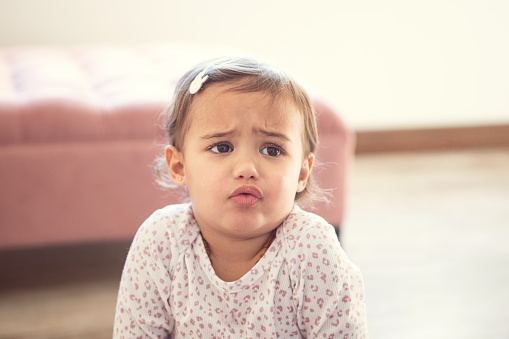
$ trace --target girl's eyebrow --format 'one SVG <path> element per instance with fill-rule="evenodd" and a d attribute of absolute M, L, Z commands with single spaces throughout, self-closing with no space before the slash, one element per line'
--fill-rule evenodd
<path fill-rule="evenodd" d="M 240 133 L 236 130 L 229 130 L 231 131 L 220 132 L 216 132 L 205 134 L 201 136 L 200 135 L 200 140 L 205 140 L 216 139 L 220 138 L 231 137 L 239 134 Z M 284 134 L 278 132 L 265 130 L 266 129 L 257 128 L 253 128 L 253 133 L 256 134 L 260 134 L 264 135 L 268 137 L 272 137 L 280 139 L 284 141 L 289 142 L 292 140 Z"/>
<path fill-rule="evenodd" d="M 284 134 L 273 131 L 269 131 L 264 129 L 254 128 L 253 127 L 253 132 L 256 134 L 262 134 L 269 137 L 273 137 L 289 142 L 292 140 Z"/>
<path fill-rule="evenodd" d="M 207 140 L 221 138 L 230 137 L 239 133 L 235 130 L 231 130 L 229 131 L 223 132 L 211 133 L 200 136 L 200 139 L 203 140 Z"/>

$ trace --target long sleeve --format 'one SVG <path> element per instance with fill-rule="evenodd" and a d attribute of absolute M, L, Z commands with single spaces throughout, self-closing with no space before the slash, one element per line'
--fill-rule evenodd
<path fill-rule="evenodd" d="M 297 321 L 302 335 L 307 338 L 368 338 L 367 330 L 363 280 L 360 271 L 345 255 L 333 233 L 332 227 L 327 225 L 313 228 L 300 237 L 306 241 L 297 241 L 295 251 L 298 255 L 298 260 L 295 261 L 296 272 L 295 273 L 296 281 L 294 289 L 294 299 L 297 306 Z"/>
<path fill-rule="evenodd" d="M 170 235 L 165 230 L 157 227 L 159 220 L 153 214 L 140 228 L 131 246 L 126 262 L 122 276 L 117 303 L 113 338 L 167 338 L 173 328 L 174 323 L 168 302 L 170 285 L 170 274 L 168 267 L 171 257 Z"/>

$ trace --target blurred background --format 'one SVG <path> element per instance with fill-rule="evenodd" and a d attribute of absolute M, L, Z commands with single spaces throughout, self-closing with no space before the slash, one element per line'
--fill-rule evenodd
<path fill-rule="evenodd" d="M 75 0 L 0 0 L 0 46 L 36 44 L 141 43 L 164 41 L 182 41 L 214 46 L 231 46 L 272 60 L 286 67 L 295 76 L 330 98 L 344 113 L 346 119 L 357 129 L 389 129 L 404 127 L 508 123 L 509 61 L 509 4 L 504 0 L 426 1 L 373 0 L 361 1 L 263 1 L 252 2 L 225 0 L 208 1 L 204 0 L 175 1 L 161 0 L 140 1 L 104 0 L 79 1 Z"/>
<path fill-rule="evenodd" d="M 39 45 L 139 44 L 154 42 L 185 42 L 207 47 L 225 46 L 269 59 L 285 67 L 312 92 L 323 96 L 340 112 L 350 128 L 357 133 L 357 150 L 349 174 L 346 219 L 340 239 L 347 253 L 364 273 L 370 334 L 375 338 L 509 338 L 509 246 L 505 243 L 509 235 L 509 2 L 501 0 L 361 1 L 282 1 L 130 0 L 0 0 L 0 47 Z M 89 244 L 71 247 L 0 252 L 0 338 L 106 338 L 110 336 L 118 281 L 128 246 L 128 242 L 105 245 Z"/>

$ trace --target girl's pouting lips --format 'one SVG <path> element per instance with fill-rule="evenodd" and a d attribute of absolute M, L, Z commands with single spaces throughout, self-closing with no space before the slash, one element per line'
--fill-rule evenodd
<path fill-rule="evenodd" d="M 243 185 L 236 189 L 230 194 L 229 199 L 239 206 L 244 207 L 250 207 L 256 204 L 260 200 L 262 199 L 262 194 L 260 190 L 256 186 L 250 185 Z"/>

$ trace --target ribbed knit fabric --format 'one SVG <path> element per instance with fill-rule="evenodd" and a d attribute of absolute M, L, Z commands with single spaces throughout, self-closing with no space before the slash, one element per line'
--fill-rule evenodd
<path fill-rule="evenodd" d="M 199 228 L 193 216 L 191 204 L 168 206 L 155 212 L 140 228 L 131 247 L 124 269 L 118 298 L 115 321 L 114 338 L 338 338 L 368 338 L 367 331 L 363 281 L 359 269 L 347 258 L 336 237 L 333 227 L 320 217 L 302 210 L 297 205 L 277 231 L 276 238 L 261 260 L 239 280 L 227 283 L 217 277 L 205 250 Z"/>

